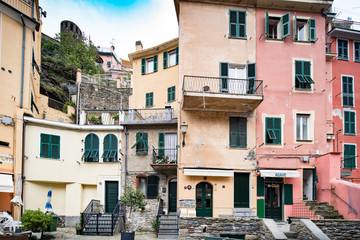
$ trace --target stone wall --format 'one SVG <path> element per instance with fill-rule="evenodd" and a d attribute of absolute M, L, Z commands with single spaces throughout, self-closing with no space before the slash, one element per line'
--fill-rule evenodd
<path fill-rule="evenodd" d="M 129 109 L 129 97 L 132 93 L 132 89 L 128 88 L 115 88 L 103 86 L 87 83 L 81 83 L 80 92 L 80 98 L 81 104 L 80 102 L 81 109 L 96 109 L 101 110 L 108 109 Z"/>
<path fill-rule="evenodd" d="M 329 219 L 327 220 L 312 220 L 321 230 L 324 233 L 331 239 L 337 240 L 338 239 L 350 239 L 354 240 L 356 239 L 360 239 L 360 220 L 355 220 Z"/>
<path fill-rule="evenodd" d="M 152 226 L 152 222 L 156 219 L 158 203 L 159 199 L 146 199 L 147 205 L 146 205 L 144 210 L 140 212 L 139 213 L 139 209 L 133 209 L 133 211 L 131 214 L 131 229 L 137 231 L 153 231 Z M 126 218 L 128 221 L 129 211 L 128 213 L 129 209 L 127 206 Z"/>
<path fill-rule="evenodd" d="M 298 233 L 297 239 L 303 240 L 314 239 L 318 239 L 315 235 L 311 233 L 311 232 L 304 223 L 299 220 L 297 220 L 293 219 L 291 224 L 290 226 L 290 230 L 294 232 Z"/>
<path fill-rule="evenodd" d="M 179 239 L 202 239 L 205 237 L 218 237 L 222 234 L 227 233 L 242 233 L 246 234 L 246 239 L 265 239 L 269 240 L 274 239 L 272 235 L 263 222 L 262 219 L 245 219 L 223 218 L 192 218 L 184 217 L 179 219 Z"/>

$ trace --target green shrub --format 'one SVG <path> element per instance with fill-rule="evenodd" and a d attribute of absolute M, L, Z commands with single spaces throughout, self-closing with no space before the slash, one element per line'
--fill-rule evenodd
<path fill-rule="evenodd" d="M 41 232 L 47 229 L 52 222 L 52 219 L 50 215 L 47 215 L 38 209 L 39 210 L 29 210 L 25 211 L 25 212 L 21 218 L 22 224 L 23 225 L 25 230 L 30 230 L 33 232 Z"/>

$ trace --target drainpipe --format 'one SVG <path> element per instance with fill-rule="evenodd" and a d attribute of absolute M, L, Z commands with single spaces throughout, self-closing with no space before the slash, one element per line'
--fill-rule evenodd
<path fill-rule="evenodd" d="M 23 121 L 23 125 L 22 144 L 22 160 L 21 177 L 22 184 L 21 197 L 22 201 L 24 202 L 24 171 L 24 162 L 25 158 L 24 154 L 25 146 L 25 133 L 26 123 L 27 122 Z M 20 211 L 21 214 L 19 215 L 22 215 L 23 207 L 24 206 L 21 206 Z M 18 180 L 19 182 L 19 179 Z M 19 212 L 19 209 L 18 210 Z"/>
<path fill-rule="evenodd" d="M 124 187 L 127 186 L 127 182 L 128 168 L 128 138 L 129 132 L 128 134 L 127 128 L 128 127 L 124 126 L 125 143 L 125 147 L 124 162 L 125 160 L 124 165 L 124 169 L 123 173 L 124 179 L 124 185 L 123 185 Z"/>
<path fill-rule="evenodd" d="M 34 13 L 35 1 L 33 1 L 32 4 L 32 15 L 31 13 L 33 19 L 34 17 Z"/>
<path fill-rule="evenodd" d="M 23 35 L 22 52 L 22 57 L 21 74 L 21 84 L 20 101 L 20 109 L 24 108 L 23 107 L 23 97 L 24 73 L 24 68 L 25 50 L 25 46 L 26 32 L 26 28 L 25 23 L 23 18 L 23 14 L 20 14 L 21 19 L 23 26 Z"/>

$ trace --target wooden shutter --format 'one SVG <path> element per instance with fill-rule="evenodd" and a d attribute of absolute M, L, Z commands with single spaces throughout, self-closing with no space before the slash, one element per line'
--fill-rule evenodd
<path fill-rule="evenodd" d="M 291 204 L 289 205 L 293 204 L 293 185 L 291 184 L 284 184 L 284 204 Z"/>
<path fill-rule="evenodd" d="M 267 10 L 265 10 L 265 38 L 268 38 L 269 34 L 269 18 Z"/>
<path fill-rule="evenodd" d="M 164 52 L 163 53 L 163 69 L 166 69 L 168 65 L 168 60 L 167 62 L 168 58 L 168 52 L 166 51 Z"/>
<path fill-rule="evenodd" d="M 273 128 L 276 138 L 275 143 L 277 144 L 281 144 L 281 118 L 274 118 L 274 130 Z"/>
<path fill-rule="evenodd" d="M 144 132 L 142 134 L 143 152 L 144 153 L 146 153 L 144 154 L 148 153 L 148 147 L 149 149 L 148 144 L 148 133 Z"/>
<path fill-rule="evenodd" d="M 41 134 L 40 137 L 40 157 L 47 158 L 49 157 L 49 151 L 50 139 L 50 135 L 46 134 Z"/>
<path fill-rule="evenodd" d="M 60 136 L 51 135 L 50 138 L 51 136 L 51 157 L 55 159 L 59 159 L 60 157 Z"/>
<path fill-rule="evenodd" d="M 255 82 L 256 76 L 256 63 L 248 63 L 247 66 L 247 80 L 248 78 L 247 85 L 247 94 L 254 94 L 256 89 L 256 80 Z"/>
<path fill-rule="evenodd" d="M 175 52 L 176 50 L 176 66 L 178 64 L 179 60 L 179 51 L 177 46 Z"/>
<path fill-rule="evenodd" d="M 108 157 L 110 153 L 110 135 L 108 135 L 110 134 L 106 135 L 103 141 L 103 153 L 101 157 L 104 158 L 108 158 Z"/>
<path fill-rule="evenodd" d="M 283 39 L 288 36 L 290 35 L 290 13 L 288 13 L 284 14 L 281 18 L 282 30 L 282 39 Z"/>
<path fill-rule="evenodd" d="M 141 73 L 143 76 L 146 72 L 146 66 L 145 68 L 146 64 L 146 60 L 147 59 L 143 58 L 141 60 Z"/>
<path fill-rule="evenodd" d="M 296 41 L 298 39 L 298 35 L 296 34 L 298 34 L 297 27 L 297 19 L 296 12 L 293 14 L 295 15 L 294 18 L 294 23 L 292 24 L 294 24 L 293 28 L 294 34 L 293 32 L 294 36 L 294 40 Z"/>
<path fill-rule="evenodd" d="M 316 166 L 313 171 L 313 199 L 315 202 L 316 198 L 316 185 L 318 181 L 318 178 L 316 172 Z"/>
<path fill-rule="evenodd" d="M 355 54 L 354 61 L 359 62 L 360 60 L 360 44 L 359 42 L 355 42 L 354 44 Z"/>
<path fill-rule="evenodd" d="M 159 133 L 158 144 L 158 153 L 160 157 L 164 156 L 165 138 L 165 133 L 161 132 Z"/>
<path fill-rule="evenodd" d="M 156 198 L 158 195 L 158 183 L 159 179 L 158 176 L 154 175 L 149 175 L 147 178 L 147 198 L 152 199 Z"/>
<path fill-rule="evenodd" d="M 230 131 L 229 135 L 230 139 L 230 147 L 238 147 L 237 141 L 238 137 L 237 120 L 237 118 L 235 117 L 230 117 L 230 125 L 229 129 Z"/>
<path fill-rule="evenodd" d="M 247 144 L 247 119 L 245 118 L 238 118 L 239 126 L 239 147 L 244 148 L 246 148 Z"/>
<path fill-rule="evenodd" d="M 235 37 L 237 36 L 237 12 L 235 11 L 230 11 L 229 16 L 229 34 L 230 36 Z"/>
<path fill-rule="evenodd" d="M 265 196 L 265 191 L 264 178 L 259 176 L 257 176 L 257 196 Z"/>
<path fill-rule="evenodd" d="M 221 80 L 220 81 L 220 86 L 221 92 L 228 92 L 228 81 L 229 63 L 225 62 L 220 62 L 220 76 Z"/>
<path fill-rule="evenodd" d="M 309 19 L 309 41 L 311 42 L 315 42 L 316 40 L 316 20 L 314 19 Z"/>
<path fill-rule="evenodd" d="M 350 132 L 351 134 L 355 134 L 356 133 L 355 130 L 355 112 L 350 112 L 350 117 L 349 115 L 350 119 L 349 118 L 350 122 Z"/>
<path fill-rule="evenodd" d="M 154 61 L 153 68 L 154 66 L 153 70 L 155 73 L 158 69 L 158 55 L 156 55 L 153 57 Z"/>
<path fill-rule="evenodd" d="M 242 11 L 238 11 L 237 14 L 238 12 L 238 37 L 246 37 L 246 12 Z"/>

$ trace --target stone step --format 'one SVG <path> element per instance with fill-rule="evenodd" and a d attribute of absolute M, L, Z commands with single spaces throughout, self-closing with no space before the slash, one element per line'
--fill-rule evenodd
<path fill-rule="evenodd" d="M 321 202 L 311 201 L 307 201 L 305 202 L 307 206 L 311 206 L 315 205 L 320 206 L 322 205 L 325 206 L 323 205 L 328 206 L 330 205 L 326 202 Z"/>
<path fill-rule="evenodd" d="M 164 234 L 178 234 L 178 230 L 176 229 L 159 229 L 159 232 L 157 233 L 161 234 L 159 233 Z"/>
<path fill-rule="evenodd" d="M 248 212 L 253 213 L 253 211 L 249 208 L 234 208 L 233 211 L 235 213 L 244 212 Z"/>
<path fill-rule="evenodd" d="M 316 210 L 315 208 L 314 213 L 317 215 L 322 215 L 320 216 L 329 215 L 339 215 L 338 212 L 339 211 L 333 210 L 335 211 L 320 210 Z"/>
<path fill-rule="evenodd" d="M 289 238 L 293 238 L 296 239 L 298 235 L 298 233 L 296 232 L 291 231 L 287 231 L 283 233 Z"/>
<path fill-rule="evenodd" d="M 323 215 L 321 216 L 325 219 L 343 219 L 345 218 L 341 215 L 335 214 L 337 215 Z"/>
<path fill-rule="evenodd" d="M 163 215 L 159 218 L 162 219 L 166 219 L 177 220 L 178 219 L 177 215 Z"/>
<path fill-rule="evenodd" d="M 159 231 L 160 229 L 163 230 L 170 229 L 174 230 L 178 230 L 178 225 L 160 225 L 159 227 Z"/>
<path fill-rule="evenodd" d="M 161 220 L 160 218 L 160 225 L 164 224 L 167 225 L 177 225 L 178 223 L 178 221 L 176 220 Z"/>
<path fill-rule="evenodd" d="M 160 234 L 159 232 L 158 237 L 160 239 L 178 239 L 178 234 Z"/>

